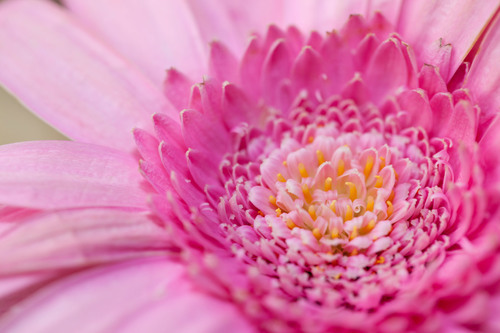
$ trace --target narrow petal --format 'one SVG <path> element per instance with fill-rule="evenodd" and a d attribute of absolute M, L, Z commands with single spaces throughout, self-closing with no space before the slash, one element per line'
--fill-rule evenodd
<path fill-rule="evenodd" d="M 140 0 L 91 0 L 87 1 L 65 0 L 65 4 L 79 19 L 100 36 L 115 49 L 136 65 L 159 87 L 163 83 L 166 68 L 177 67 L 196 81 L 201 80 L 202 75 L 206 73 L 207 65 L 205 61 L 208 49 L 206 43 L 202 38 L 196 22 L 186 1 Z"/>
<path fill-rule="evenodd" d="M 500 68 L 498 65 L 498 59 L 500 59 L 500 16 L 497 16 L 496 20 L 493 22 L 489 31 L 486 35 L 472 64 L 465 87 L 470 89 L 481 109 L 481 117 L 479 123 L 479 134 L 481 135 L 486 131 L 486 126 L 498 112 L 500 108 Z"/>
<path fill-rule="evenodd" d="M 71 138 L 80 141 L 94 143 L 104 143 L 109 146 L 122 149 L 131 150 L 134 144 L 130 131 L 135 126 L 146 128 L 150 126 L 150 113 L 170 111 L 170 107 L 166 99 L 159 90 L 154 89 L 149 81 L 127 63 L 113 53 L 84 31 L 63 10 L 47 1 L 23 0 L 7 2 L 0 7 L 0 49 L 9 51 L 0 53 L 0 82 L 28 107 L 49 123 Z"/>
<path fill-rule="evenodd" d="M 102 263 L 128 259 L 133 257 L 163 253 L 168 246 L 165 231 L 153 222 L 146 213 L 124 211 L 109 209 L 76 209 L 42 214 L 28 219 L 19 223 L 11 230 L 5 234 L 0 236 L 0 260 L 2 264 L 0 268 L 0 277 L 23 273 L 43 271 L 48 272 L 66 269 L 73 269 Z"/>
<path fill-rule="evenodd" d="M 441 73 L 447 82 L 451 78 L 494 13 L 499 6 L 498 1 L 492 0 L 479 1 L 471 0 L 462 1 L 459 5 L 453 0 L 433 0 L 431 1 L 405 1 L 402 7 L 398 30 L 406 41 L 412 45 L 416 53 L 420 65 L 425 63 L 440 67 L 447 66 L 435 58 L 440 45 L 451 44 L 453 49 L 448 71 Z"/>
<path fill-rule="evenodd" d="M 138 209 L 146 209 L 146 194 L 141 188 L 143 180 L 138 170 L 138 165 L 136 160 L 128 154 L 108 148 L 88 144 L 60 141 L 41 141 L 37 142 L 27 142 L 0 146 L 0 204 L 20 207 L 44 209 L 55 209 L 79 207 L 124 207 Z"/>
<path fill-rule="evenodd" d="M 136 261 L 124 264 L 99 268 L 81 273 L 60 281 L 42 290 L 16 307 L 18 311 L 12 311 L 0 324 L 0 331 L 19 332 L 114 332 L 118 331 L 157 332 L 252 332 L 249 325 L 232 305 L 195 291 L 188 281 L 184 266 L 170 262 L 165 258 Z"/>

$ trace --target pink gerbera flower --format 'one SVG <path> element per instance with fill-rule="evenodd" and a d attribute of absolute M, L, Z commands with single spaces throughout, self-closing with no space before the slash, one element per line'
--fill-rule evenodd
<path fill-rule="evenodd" d="M 0 331 L 15 332 L 254 332 L 500 332 L 500 170 L 498 163 L 500 92 L 500 21 L 497 1 L 316 1 L 312 2 L 222 1 L 65 1 L 66 9 L 41 0 L 10 0 L 0 5 L 0 82 L 42 118 L 77 142 L 29 142 L 0 146 Z"/>

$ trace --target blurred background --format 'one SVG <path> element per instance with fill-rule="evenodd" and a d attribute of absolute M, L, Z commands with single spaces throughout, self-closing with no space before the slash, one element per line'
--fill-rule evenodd
<path fill-rule="evenodd" d="M 11 95 L 0 86 L 0 144 L 13 143 L 13 142 L 37 140 L 68 140 L 64 136 L 45 124 L 25 108 Z"/>
<path fill-rule="evenodd" d="M 62 140 L 66 139 L 64 136 L 45 124 L 19 103 L 16 99 L 3 89 L 0 86 L 0 144 L 13 143 L 13 142 L 37 140 Z"/>

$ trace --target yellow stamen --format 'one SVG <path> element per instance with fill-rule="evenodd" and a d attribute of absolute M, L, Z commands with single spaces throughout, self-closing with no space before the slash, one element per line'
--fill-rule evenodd
<path fill-rule="evenodd" d="M 299 163 L 299 165 L 298 166 L 301 177 L 306 178 L 308 177 L 308 174 L 303 163 Z"/>
<path fill-rule="evenodd" d="M 276 211 L 276 216 L 278 217 L 282 214 L 282 210 L 279 208 L 278 208 L 274 211 Z"/>
<path fill-rule="evenodd" d="M 369 155 L 366 162 L 364 172 L 365 178 L 368 178 L 372 170 L 374 163 L 374 157 L 371 155 Z"/>
<path fill-rule="evenodd" d="M 309 205 L 308 212 L 309 214 L 314 221 L 315 219 L 316 221 L 317 217 L 315 210 L 315 206 L 313 205 L 312 205 L 310 207 Z"/>
<path fill-rule="evenodd" d="M 345 164 L 343 160 L 341 158 L 338 163 L 337 170 L 337 175 L 340 176 L 344 173 L 345 169 Z"/>
<path fill-rule="evenodd" d="M 359 235 L 357 226 L 354 226 L 352 231 L 350 235 L 350 240 L 352 240 L 358 236 Z"/>
<path fill-rule="evenodd" d="M 347 221 L 352 219 L 353 217 L 353 212 L 352 207 L 348 205 L 346 209 L 345 218 L 344 220 Z"/>
<path fill-rule="evenodd" d="M 347 182 L 345 183 L 349 188 L 349 197 L 351 201 L 355 201 L 353 200 L 357 199 L 357 190 L 355 184 L 351 182 Z"/>
<path fill-rule="evenodd" d="M 381 188 L 383 185 L 383 178 L 381 176 L 377 175 L 375 176 L 376 180 L 375 187 L 377 188 Z"/>
<path fill-rule="evenodd" d="M 394 210 L 393 206 L 391 201 L 387 201 L 386 203 L 388 207 L 387 208 L 387 217 L 390 217 L 392 214 Z"/>
<path fill-rule="evenodd" d="M 310 192 L 309 188 L 305 182 L 302 186 L 302 190 L 304 197 L 306 201 L 306 202 L 310 203 L 312 200 L 312 196 Z"/>
<path fill-rule="evenodd" d="M 338 228 L 334 227 L 331 232 L 331 235 L 332 239 L 338 238 L 339 236 L 339 232 Z"/>
<path fill-rule="evenodd" d="M 374 198 L 372 196 L 368 196 L 367 199 L 367 203 L 366 210 L 369 211 L 373 211 L 374 207 Z"/>
<path fill-rule="evenodd" d="M 285 166 L 287 166 L 287 161 L 286 160 L 281 163 Z"/>
<path fill-rule="evenodd" d="M 330 205 L 330 209 L 336 214 L 337 214 L 336 209 L 336 200 L 333 200 L 331 204 Z"/>
<path fill-rule="evenodd" d="M 395 194 L 394 190 L 392 190 L 390 195 L 388 199 L 388 200 L 392 202 L 395 196 Z"/>
<path fill-rule="evenodd" d="M 259 209 L 258 214 L 258 215 L 263 216 L 265 216 L 265 214 L 261 211 Z"/>
<path fill-rule="evenodd" d="M 332 185 L 332 181 L 333 181 L 331 177 L 328 177 L 325 179 L 324 190 L 327 191 L 331 190 Z"/>
<path fill-rule="evenodd" d="M 366 233 L 368 233 L 372 230 L 373 230 L 376 224 L 376 221 L 374 220 L 370 220 L 368 224 L 365 226 L 363 231 Z"/>
<path fill-rule="evenodd" d="M 325 161 L 324 154 L 321 152 L 323 151 L 317 150 L 316 153 L 318 161 L 318 165 L 320 165 L 324 163 Z"/>
<path fill-rule="evenodd" d="M 334 279 L 339 280 L 341 278 L 341 274 L 339 273 L 335 275 L 334 278 Z"/>
<path fill-rule="evenodd" d="M 309 136 L 308 138 L 308 142 L 311 143 L 314 141 L 314 137 L 313 136 Z"/>
<path fill-rule="evenodd" d="M 318 240 L 320 240 L 322 237 L 322 235 L 319 229 L 318 228 L 314 228 L 312 232 L 314 237 Z"/>
<path fill-rule="evenodd" d="M 381 156 L 380 158 L 381 162 L 379 168 L 379 170 L 383 169 L 385 167 L 386 163 L 386 162 L 385 158 Z"/>
<path fill-rule="evenodd" d="M 276 205 L 276 199 L 277 201 L 276 197 L 275 197 L 272 195 L 269 196 L 269 201 L 272 205 Z"/>
<path fill-rule="evenodd" d="M 351 252 L 350 256 L 353 256 L 358 255 L 358 249 L 355 249 Z"/>
<path fill-rule="evenodd" d="M 292 229 L 296 227 L 296 226 L 292 220 L 291 219 L 287 219 L 286 224 L 289 229 Z"/>
<path fill-rule="evenodd" d="M 385 258 L 382 256 L 380 256 L 376 261 L 375 263 L 377 264 L 381 264 L 385 263 Z"/>
<path fill-rule="evenodd" d="M 395 171 L 394 169 L 395 179 L 397 182 L 399 180 L 399 176 L 397 172 L 396 173 L 396 169 Z"/>

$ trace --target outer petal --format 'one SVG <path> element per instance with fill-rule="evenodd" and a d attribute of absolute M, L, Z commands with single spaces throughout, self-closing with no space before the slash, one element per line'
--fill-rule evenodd
<path fill-rule="evenodd" d="M 170 67 L 177 67 L 196 81 L 201 80 L 201 76 L 206 73 L 207 65 L 206 61 L 208 48 L 200 33 L 198 26 L 186 1 L 170 0 L 88 0 L 84 1 L 76 0 L 65 0 L 66 5 L 83 22 L 128 59 L 140 67 L 159 88 L 165 77 L 165 70 Z"/>
<path fill-rule="evenodd" d="M 446 81 L 451 78 L 494 13 L 499 5 L 497 0 L 486 0 L 482 1 L 468 0 L 458 3 L 454 0 L 431 0 L 427 1 L 404 1 L 402 8 L 398 30 L 409 44 L 413 46 L 420 64 L 426 63 L 441 67 L 441 73 Z M 441 63 L 441 59 L 437 58 L 440 47 L 450 43 L 453 49 L 449 66 L 449 71 L 442 72 L 449 65 Z"/>
<path fill-rule="evenodd" d="M 42 271 L 49 272 L 58 270 L 80 268 L 101 263 L 164 252 L 168 246 L 165 231 L 157 225 L 144 213 L 130 212 L 108 209 L 78 209 L 46 213 L 15 224 L 9 231 L 0 234 L 0 277 L 28 272 L 35 273 Z"/>
<path fill-rule="evenodd" d="M 129 209 L 146 209 L 146 194 L 141 188 L 143 180 L 138 170 L 138 164 L 133 157 L 125 153 L 108 148 L 88 144 L 60 141 L 41 141 L 37 142 L 27 142 L 0 146 L 0 204 L 12 206 L 43 209 L 55 209 L 81 207 L 125 207 Z"/>
<path fill-rule="evenodd" d="M 138 261 L 116 266 L 101 268 L 79 274 L 48 287 L 18 306 L 16 310 L 11 312 L 0 324 L 0 331 L 19 332 L 112 332 L 118 331 L 149 332 L 253 332 L 249 325 L 231 305 L 195 291 L 185 278 L 185 269 L 182 265 L 170 262 L 166 259 Z"/>
<path fill-rule="evenodd" d="M 469 88 L 481 108 L 481 116 L 479 126 L 479 133 L 482 134 L 486 131 L 486 125 L 500 110 L 500 68 L 498 65 L 498 59 L 500 59 L 500 14 L 492 24 L 490 30 L 486 35 L 473 61 L 465 87 Z"/>
<path fill-rule="evenodd" d="M 111 52 L 85 32 L 68 16 L 61 9 L 47 1 L 21 0 L 6 2 L 0 6 L 0 66 L 0 81 L 9 90 L 23 101 L 25 105 L 62 132 L 75 140 L 94 143 L 103 142 L 110 146 L 122 149 L 130 149 L 135 145 L 129 131 L 135 126 L 146 128 L 150 126 L 150 113 L 169 111 L 170 106 L 160 91 L 153 88 L 150 82 L 127 63 Z"/>

